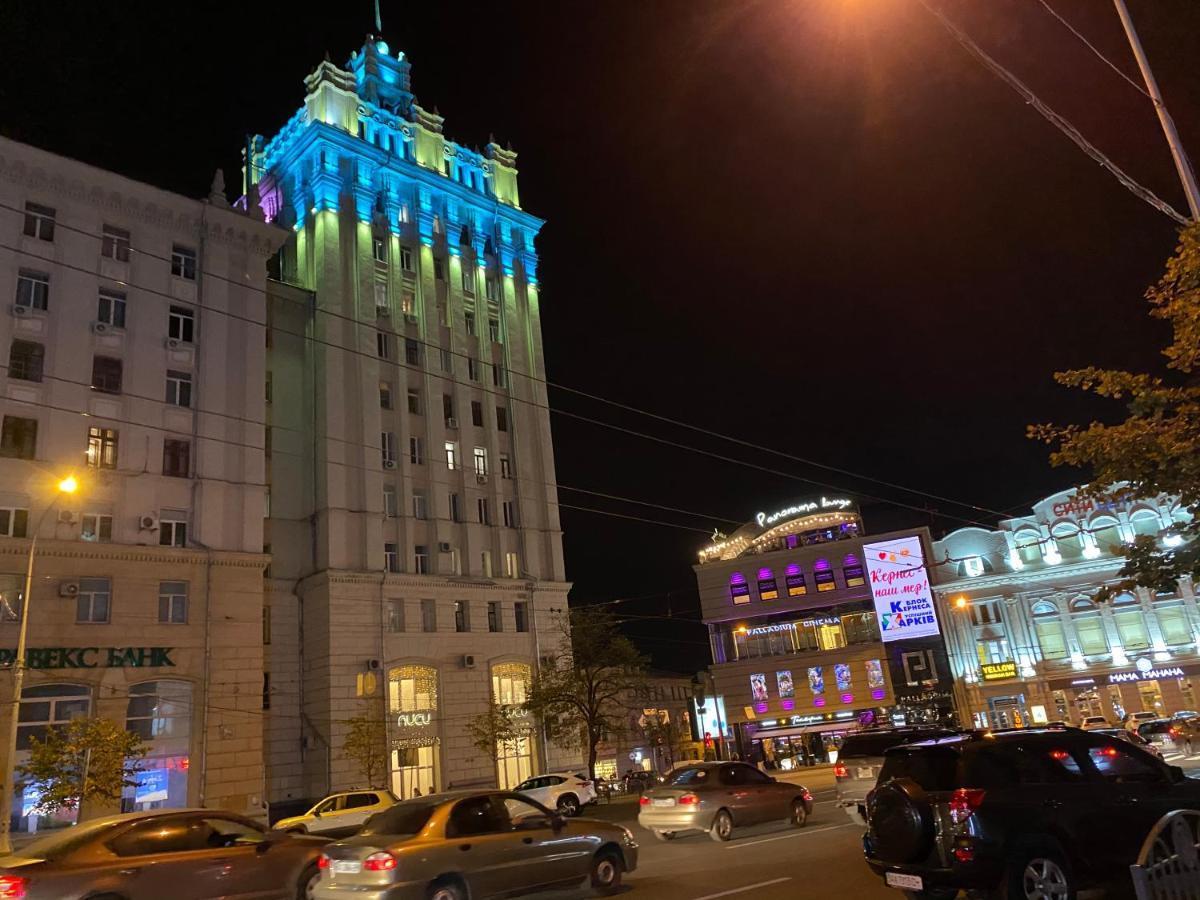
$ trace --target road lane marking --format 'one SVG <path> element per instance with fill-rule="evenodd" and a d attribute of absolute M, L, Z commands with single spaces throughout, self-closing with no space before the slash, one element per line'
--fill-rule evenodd
<path fill-rule="evenodd" d="M 789 876 L 749 885 L 699 897 L 693 900 L 715 900 L 719 898 L 747 892 L 761 888 L 786 882 L 793 879 Z"/>
<path fill-rule="evenodd" d="M 813 834 L 819 833 L 830 830 L 835 830 L 843 828 L 854 823 L 848 822 L 843 825 L 828 826 L 811 830 L 799 830 L 793 833 L 781 835 L 749 841 L 742 841 L 727 845 L 725 849 L 730 850 L 763 843 Z"/>

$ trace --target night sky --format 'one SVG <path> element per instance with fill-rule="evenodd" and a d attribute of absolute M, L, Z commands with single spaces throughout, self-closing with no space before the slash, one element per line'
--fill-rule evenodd
<path fill-rule="evenodd" d="M 549 220 L 538 241 L 549 380 L 819 463 L 950 498 L 936 500 L 703 435 L 553 388 L 552 407 L 778 471 L 776 475 L 555 414 L 552 419 L 561 484 L 703 514 L 699 517 L 563 489 L 562 503 L 676 524 L 673 528 L 565 508 L 562 514 L 573 603 L 641 597 L 613 608 L 641 618 L 626 626 L 658 664 L 691 672 L 708 662 L 690 568 L 705 532 L 825 491 L 859 496 L 868 531 L 930 523 L 937 535 L 970 519 L 994 522 L 994 510 L 1016 514 L 1074 477 L 1048 468 L 1045 449 L 1023 437 L 1027 422 L 1080 420 L 1118 412 L 1053 385 L 1052 371 L 1078 365 L 1153 367 L 1166 332 L 1147 317 L 1142 293 L 1173 248 L 1175 224 L 1127 191 L 965 52 L 915 0 L 618 0 L 481 4 L 469 19 L 466 5 L 383 1 L 384 36 L 411 59 L 417 101 L 446 115 L 448 137 L 481 146 L 492 133 L 518 150 L 523 207 Z M 235 188 L 244 133 L 274 134 L 303 102 L 303 78 L 328 54 L 342 65 L 373 24 L 368 0 L 313 7 L 282 3 L 70 4 L 19 1 L 7 4 L 0 29 L 0 133 L 191 196 L 203 197 L 218 165 Z M 1128 172 L 1181 210 L 1187 210 L 1152 106 L 1032 0 L 941 0 L 942 9 Z M 1200 157 L 1200 5 L 1191 0 L 1128 0 L 1185 145 Z M 1094 0 L 1048 0 L 1130 75 L 1137 72 L 1111 3 Z"/>

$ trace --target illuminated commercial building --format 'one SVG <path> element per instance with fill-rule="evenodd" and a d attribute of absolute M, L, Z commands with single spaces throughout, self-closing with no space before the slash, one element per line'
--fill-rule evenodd
<path fill-rule="evenodd" d="M 1077 723 L 1086 715 L 1104 715 L 1115 724 L 1130 712 L 1150 711 L 1162 714 L 1199 709 L 1196 691 L 1200 684 L 1200 618 L 1193 584 L 1188 579 L 1161 594 L 1138 587 L 1099 605 L 1092 599 L 1099 587 L 1117 584 L 1123 562 L 1122 547 L 1141 534 L 1172 544 L 1171 525 L 1187 517 L 1169 498 L 1140 499 L 1118 489 L 1100 499 L 1082 499 L 1069 489 L 1035 503 L 1031 515 L 1002 520 L 996 529 L 960 528 L 934 544 L 934 583 L 965 720 L 981 726 L 1010 727 L 1055 720 Z"/>
<path fill-rule="evenodd" d="M 464 785 L 512 784 L 539 770 L 578 761 L 542 744 L 532 723 L 525 737 L 485 753 L 475 746 L 466 726 L 492 703 L 520 704 L 539 659 L 556 647 L 556 620 L 567 604 L 540 326 L 535 238 L 543 222 L 520 207 L 515 153 L 490 142 L 482 153 L 445 137 L 442 117 L 418 104 L 410 88 L 410 65 L 404 54 L 371 37 L 342 67 L 325 60 L 307 77 L 304 104 L 273 138 L 254 137 L 248 148 L 249 200 L 292 235 L 277 260 L 270 307 L 268 370 L 271 493 L 267 736 L 271 801 L 298 801 L 362 783 L 362 773 L 340 752 L 352 717 L 365 715 L 384 719 L 390 786 L 401 797 Z"/>
<path fill-rule="evenodd" d="M 708 707 L 724 710 L 723 734 L 712 734 L 706 724 L 706 738 L 726 740 L 725 751 L 788 768 L 809 758 L 825 758 L 828 740 L 851 730 L 888 722 L 938 721 L 948 717 L 951 701 L 947 667 L 924 563 L 929 558 L 927 530 L 919 529 L 867 537 L 853 504 L 847 499 L 824 497 L 763 513 L 731 535 L 716 535 L 695 566 L 704 620 L 709 628 L 713 660 L 711 673 L 715 697 L 707 698 L 702 720 L 709 721 Z"/>

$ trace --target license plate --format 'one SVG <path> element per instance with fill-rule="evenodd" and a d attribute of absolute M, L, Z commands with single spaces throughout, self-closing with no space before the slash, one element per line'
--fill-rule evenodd
<path fill-rule="evenodd" d="M 358 874 L 361 870 L 361 864 L 359 861 L 347 860 L 334 860 L 332 868 L 335 874 Z"/>
<path fill-rule="evenodd" d="M 874 777 L 874 770 L 870 767 L 857 767 L 857 778 L 862 779 L 869 779 Z"/>
<path fill-rule="evenodd" d="M 923 879 L 919 876 L 901 873 L 887 872 L 885 878 L 886 884 L 891 887 L 918 891 L 923 890 Z"/>
<path fill-rule="evenodd" d="M 675 805 L 675 800 L 672 798 L 660 799 L 662 798 L 654 798 L 652 801 L 652 806 L 657 807 L 671 807 Z"/>

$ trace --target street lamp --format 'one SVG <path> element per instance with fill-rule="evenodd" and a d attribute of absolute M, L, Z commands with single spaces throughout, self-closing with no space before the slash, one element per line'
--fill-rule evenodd
<path fill-rule="evenodd" d="M 969 601 L 965 595 L 959 595 L 953 599 L 953 603 L 956 610 L 964 610 L 967 608 Z"/>
<path fill-rule="evenodd" d="M 73 475 L 69 475 L 57 483 L 57 492 L 40 516 L 33 530 L 27 557 L 27 568 L 23 591 L 20 602 L 18 640 L 13 666 L 12 696 L 10 706 L 8 728 L 8 748 L 6 760 L 8 770 L 4 777 L 0 794 L 0 855 L 11 854 L 11 816 L 15 790 L 15 762 L 20 704 L 24 677 L 29 605 L 38 537 L 45 520 L 61 496 L 72 494 L 78 489 L 78 482 Z"/>

